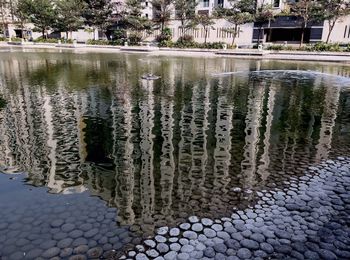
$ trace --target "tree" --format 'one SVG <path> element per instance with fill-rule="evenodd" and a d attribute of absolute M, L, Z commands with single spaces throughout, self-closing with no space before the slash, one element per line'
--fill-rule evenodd
<path fill-rule="evenodd" d="M 6 34 L 7 26 L 7 22 L 6 17 L 8 13 L 7 14 L 8 8 L 8 1 L 6 0 L 0 0 L 0 13 L 2 30 L 4 37 Z"/>
<path fill-rule="evenodd" d="M 272 12 L 272 7 L 270 4 L 266 4 L 265 1 L 266 0 L 264 0 L 259 4 L 257 3 L 255 8 L 254 15 L 254 21 L 258 26 L 258 40 L 257 44 L 260 45 L 262 26 L 263 28 L 264 23 L 265 23 L 273 19 L 274 17 L 273 10 Z"/>
<path fill-rule="evenodd" d="M 113 23 L 113 10 L 114 4 L 109 0 L 84 0 L 85 4 L 85 7 L 82 15 L 85 20 L 85 23 L 89 26 L 99 30 L 103 32 L 107 35 L 107 30 Z"/>
<path fill-rule="evenodd" d="M 209 29 L 214 29 L 213 25 L 216 23 L 213 21 L 213 17 L 212 17 L 208 15 L 197 15 L 194 20 L 194 24 L 202 26 L 204 31 L 204 38 L 205 36 L 204 43 L 208 42 L 207 41 L 207 40 Z"/>
<path fill-rule="evenodd" d="M 304 41 L 305 31 L 305 30 L 311 22 L 315 21 L 319 19 L 319 13 L 320 11 L 318 3 L 313 0 L 298 0 L 300 1 L 291 4 L 291 13 L 302 19 L 301 24 L 301 36 L 300 45 L 301 47 Z"/>
<path fill-rule="evenodd" d="M 20 12 L 24 17 L 28 17 L 29 19 L 35 26 L 34 30 L 42 32 L 42 38 L 47 38 L 47 31 L 52 28 L 55 21 L 56 13 L 53 2 L 49 0 L 19 0 L 20 3 L 18 7 L 18 12 Z"/>
<path fill-rule="evenodd" d="M 230 8 L 220 8 L 216 11 L 218 16 L 218 18 L 223 18 L 232 24 L 232 28 L 229 28 L 224 31 L 228 32 L 232 34 L 232 44 L 234 44 L 235 40 L 239 33 L 240 32 L 239 27 L 241 25 L 254 21 L 254 0 L 239 0 L 241 1 L 230 0 L 230 4 L 231 4 Z"/>
<path fill-rule="evenodd" d="M 67 33 L 66 34 L 66 38 L 69 39 L 69 33 L 71 38 L 72 31 L 78 30 L 83 24 L 84 22 L 82 17 L 82 13 L 85 7 L 85 3 L 81 0 L 57 0 L 56 2 L 57 18 L 55 27 L 60 31 Z"/>
<path fill-rule="evenodd" d="M 152 0 L 152 8 L 153 6 L 154 14 L 153 21 L 160 26 L 160 30 L 162 34 L 164 30 L 168 21 L 170 20 L 172 12 L 172 0 Z"/>
<path fill-rule="evenodd" d="M 185 35 L 187 30 L 193 27 L 193 20 L 195 17 L 195 13 L 198 2 L 195 0 L 174 0 L 174 3 L 176 18 L 180 20 L 181 24 L 181 27 L 183 35 Z"/>
<path fill-rule="evenodd" d="M 341 18 L 349 14 L 350 14 L 350 2 L 347 0 L 320 0 L 319 3 L 321 12 L 320 13 L 321 16 L 323 20 L 327 20 L 328 22 L 328 27 L 329 29 L 326 41 L 326 43 L 328 43 L 332 32 L 334 28 L 336 23 L 341 20 Z"/>
<path fill-rule="evenodd" d="M 146 17 L 142 17 L 142 9 L 141 1 L 137 0 L 127 0 L 125 3 L 125 7 L 124 14 L 121 14 L 122 18 L 123 21 L 120 23 L 123 23 L 127 29 L 129 33 L 129 39 L 130 39 L 133 44 L 142 40 L 142 33 L 145 31 L 149 31 L 152 29 L 152 25 L 151 21 L 147 18 Z"/>
<path fill-rule="evenodd" d="M 19 0 L 16 7 L 16 16 L 18 20 L 18 24 L 20 25 L 21 31 L 21 38 L 24 39 L 25 37 L 24 33 L 25 27 L 25 26 L 30 19 L 29 15 L 26 13 L 22 11 L 25 10 L 25 7 L 21 6 L 24 4 L 24 5 L 26 4 L 25 1 L 21 0 Z"/>

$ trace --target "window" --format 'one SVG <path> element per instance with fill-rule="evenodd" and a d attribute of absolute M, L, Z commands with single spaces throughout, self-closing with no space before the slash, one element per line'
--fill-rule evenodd
<path fill-rule="evenodd" d="M 148 2 L 146 0 L 145 4 L 147 8 L 148 5 Z"/>
<path fill-rule="evenodd" d="M 219 7 L 223 7 L 224 3 L 224 0 L 217 0 L 217 4 Z"/>
<path fill-rule="evenodd" d="M 347 24 L 345 27 L 344 34 L 344 38 L 346 38 L 347 28 Z"/>
<path fill-rule="evenodd" d="M 280 0 L 273 0 L 273 7 L 277 8 L 280 7 Z"/>
<path fill-rule="evenodd" d="M 209 7 L 209 0 L 203 0 L 203 7 Z"/>

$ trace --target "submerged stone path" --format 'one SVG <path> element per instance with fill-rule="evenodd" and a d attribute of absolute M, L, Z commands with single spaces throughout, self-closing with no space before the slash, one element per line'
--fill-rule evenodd
<path fill-rule="evenodd" d="M 230 217 L 213 220 L 207 218 L 189 217 L 188 222 L 172 228 L 164 227 L 158 229 L 155 236 L 144 241 L 119 259 L 158 259 L 177 259 L 181 260 L 192 259 L 304 259 L 350 259 L 350 158 L 338 157 L 336 161 L 328 160 L 315 167 L 309 167 L 303 176 L 299 178 L 291 176 L 286 189 L 262 190 L 256 194 L 261 198 L 256 205 L 243 211 L 236 211 Z"/>

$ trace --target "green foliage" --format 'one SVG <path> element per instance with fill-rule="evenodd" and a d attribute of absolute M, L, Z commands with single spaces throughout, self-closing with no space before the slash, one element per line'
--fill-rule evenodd
<path fill-rule="evenodd" d="M 88 45 L 106 45 L 104 46 L 110 45 L 115 46 L 122 45 L 123 43 L 123 41 L 119 40 L 111 40 L 113 41 L 107 40 L 97 40 L 89 39 L 87 42 Z"/>
<path fill-rule="evenodd" d="M 82 13 L 85 7 L 85 3 L 81 0 L 56 0 L 56 7 L 57 17 L 55 23 L 55 29 L 62 32 L 66 32 L 68 39 L 68 32 L 70 32 L 74 31 L 78 29 L 82 26 L 84 22 L 82 17 Z"/>
<path fill-rule="evenodd" d="M 319 20 L 327 20 L 328 22 L 328 28 L 329 30 L 326 41 L 328 43 L 332 32 L 337 22 L 343 17 L 349 14 L 350 14 L 350 2 L 347 0 L 319 0 L 318 3 L 319 8 L 318 17 Z"/>
<path fill-rule="evenodd" d="M 168 46 L 166 45 L 170 44 L 172 37 L 171 29 L 169 28 L 165 28 L 160 35 L 157 35 L 155 39 L 159 46 Z"/>
<path fill-rule="evenodd" d="M 350 52 L 350 44 L 348 44 L 344 50 L 346 52 Z"/>
<path fill-rule="evenodd" d="M 320 52 L 325 51 L 331 51 L 337 52 L 341 51 L 341 48 L 338 43 L 331 44 L 322 42 L 317 42 L 319 43 L 314 44 L 311 49 L 312 51 L 316 51 Z"/>
<path fill-rule="evenodd" d="M 5 37 L 0 37 L 0 41 L 7 41 L 7 38 Z"/>
<path fill-rule="evenodd" d="M 127 11 L 122 14 L 122 20 L 121 22 L 129 32 L 129 36 L 128 39 L 131 44 L 138 44 L 141 40 L 142 42 L 143 33 L 144 31 L 148 32 L 152 31 L 152 29 L 153 25 L 151 21 L 145 17 L 142 17 L 142 6 L 140 1 L 136 0 L 128 0 L 125 2 L 125 6 Z"/>
<path fill-rule="evenodd" d="M 11 41 L 14 42 L 20 42 L 23 40 L 21 38 L 15 37 L 11 37 Z"/>
<path fill-rule="evenodd" d="M 281 45 L 271 45 L 266 48 L 269 50 L 274 50 L 278 51 L 286 49 L 285 48 L 285 46 Z"/>
<path fill-rule="evenodd" d="M 19 0 L 18 8 L 18 12 L 19 12 L 28 18 L 35 26 L 35 31 L 41 32 L 44 38 L 46 31 L 52 28 L 55 23 L 55 19 L 57 15 L 57 13 L 54 6 L 54 2 L 49 0 Z"/>
<path fill-rule="evenodd" d="M 168 46 L 166 47 L 185 48 L 189 48 L 208 49 L 222 49 L 225 43 L 221 42 L 205 43 L 198 43 L 194 41 L 189 37 L 184 38 L 180 37 L 177 42 L 173 43 L 172 46 Z"/>
<path fill-rule="evenodd" d="M 254 19 L 254 5 L 252 0 L 242 0 L 238 1 L 233 1 L 235 2 L 230 1 L 232 7 L 228 8 L 221 8 L 217 10 L 217 13 L 218 17 L 223 18 L 233 25 L 232 26 L 231 28 L 226 29 L 227 32 L 231 33 L 233 37 L 232 44 L 234 44 L 235 40 L 238 35 L 240 31 L 239 26 L 253 21 Z"/>
<path fill-rule="evenodd" d="M 215 24 L 214 20 L 214 17 L 206 15 L 198 15 L 194 18 L 193 23 L 193 27 L 198 26 L 198 25 L 203 27 L 205 33 L 205 37 L 204 41 L 206 44 L 209 29 L 214 29 L 213 25 Z"/>
<path fill-rule="evenodd" d="M 3 99 L 3 98 L 0 94 L 0 110 L 4 108 L 5 107 L 7 103 L 5 99 Z"/>
<path fill-rule="evenodd" d="M 36 39 L 35 38 L 34 42 L 39 43 L 58 43 L 58 39 L 54 38 L 44 38 L 40 37 Z"/>
<path fill-rule="evenodd" d="M 165 28 L 166 24 L 167 24 L 171 17 L 172 9 L 172 4 L 173 0 L 152 0 L 151 3 L 152 3 L 153 13 L 153 20 L 159 27 L 162 33 Z"/>
<path fill-rule="evenodd" d="M 109 27 L 113 24 L 112 17 L 113 19 L 112 13 L 113 15 L 113 3 L 109 0 L 84 0 L 85 4 L 85 7 L 82 13 L 82 15 L 85 20 L 85 22 L 88 26 L 99 29 L 103 31 L 106 31 L 108 27 Z"/>
<path fill-rule="evenodd" d="M 140 45 L 140 44 L 142 41 L 142 35 L 141 35 L 137 32 L 133 32 L 129 34 L 128 40 L 130 45 L 138 45 L 136 46 Z"/>
<path fill-rule="evenodd" d="M 114 30 L 112 34 L 113 35 L 113 39 L 116 40 L 126 41 L 127 37 L 127 31 L 124 29 L 116 29 L 118 30 Z"/>
<path fill-rule="evenodd" d="M 182 29 L 184 34 L 185 34 L 187 30 L 192 28 L 193 26 L 193 21 L 195 18 L 195 14 L 196 8 L 198 4 L 198 1 L 194 0 L 174 0 L 174 5 L 176 14 L 176 18 L 180 20 Z"/>
<path fill-rule="evenodd" d="M 344 51 L 345 52 L 350 51 L 350 44 L 344 47 L 341 47 L 339 43 L 331 43 L 319 42 L 317 43 L 299 47 L 295 47 L 288 45 L 271 45 L 267 47 L 268 50 L 272 50 L 279 51 L 283 50 L 292 51 L 300 51 L 321 52 L 340 52 Z"/>

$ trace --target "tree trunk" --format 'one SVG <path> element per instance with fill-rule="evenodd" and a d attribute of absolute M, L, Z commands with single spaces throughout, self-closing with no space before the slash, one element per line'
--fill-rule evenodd
<path fill-rule="evenodd" d="M 260 43 L 260 38 L 261 34 L 262 26 L 259 26 L 258 33 L 258 40 L 257 44 L 259 47 Z"/>
<path fill-rule="evenodd" d="M 206 45 L 207 41 L 207 35 L 208 29 L 206 28 L 204 28 L 205 34 L 205 38 L 204 42 Z"/>
<path fill-rule="evenodd" d="M 66 36 L 66 40 L 68 40 L 68 31 L 65 32 Z"/>
<path fill-rule="evenodd" d="M 301 33 L 300 47 L 302 47 L 304 41 L 305 27 L 304 25 L 303 25 Z"/>
<path fill-rule="evenodd" d="M 236 44 L 235 43 L 235 40 L 238 33 L 237 31 L 238 27 L 238 25 L 235 25 L 233 34 L 232 45 Z"/>
<path fill-rule="evenodd" d="M 335 21 L 330 22 L 329 20 L 329 30 L 326 41 L 327 45 L 329 42 L 329 40 L 332 32 L 335 25 L 335 22 L 337 21 Z"/>
<path fill-rule="evenodd" d="M 45 39 L 45 29 L 42 29 L 42 38 Z"/>
<path fill-rule="evenodd" d="M 24 34 L 24 25 L 22 21 L 21 26 L 21 35 L 22 39 L 25 39 Z"/>

